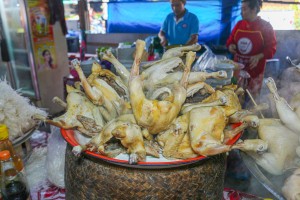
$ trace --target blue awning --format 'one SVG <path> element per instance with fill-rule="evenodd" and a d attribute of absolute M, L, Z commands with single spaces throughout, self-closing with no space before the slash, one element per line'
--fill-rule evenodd
<path fill-rule="evenodd" d="M 110 33 L 147 33 L 154 34 L 158 33 L 165 18 L 168 13 L 172 12 L 169 1 L 161 2 L 163 1 L 139 1 L 117 1 L 108 3 L 108 9 L 107 32 Z M 240 0 L 202 0 L 200 1 L 187 1 L 186 8 L 191 12 L 197 15 L 200 23 L 199 34 L 199 43 L 214 44 L 224 44 L 224 43 L 229 35 L 232 28 L 240 18 Z"/>

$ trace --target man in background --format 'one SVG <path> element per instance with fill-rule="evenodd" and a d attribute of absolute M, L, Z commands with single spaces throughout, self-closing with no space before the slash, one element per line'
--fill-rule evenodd
<path fill-rule="evenodd" d="M 191 13 L 185 8 L 186 0 L 170 0 L 171 6 L 173 13 L 168 14 L 164 22 L 158 35 L 160 39 L 162 46 L 175 45 L 189 45 L 194 44 L 198 42 L 199 20 L 195 14 Z"/>

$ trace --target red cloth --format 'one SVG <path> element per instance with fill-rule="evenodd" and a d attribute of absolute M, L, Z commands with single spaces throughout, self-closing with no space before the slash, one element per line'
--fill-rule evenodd
<path fill-rule="evenodd" d="M 223 200 L 249 200 L 254 199 L 252 200 L 264 199 L 250 194 L 249 194 L 238 191 L 228 188 L 224 188 L 223 193 Z"/>
<path fill-rule="evenodd" d="M 64 188 L 60 188 L 54 185 L 48 181 L 44 181 L 46 182 L 43 182 L 39 185 L 33 190 L 31 190 L 31 199 L 34 200 L 65 200 L 65 190 Z"/>
<path fill-rule="evenodd" d="M 228 48 L 230 44 L 235 44 L 237 47 L 237 52 L 234 57 L 234 61 L 241 63 L 245 65 L 245 70 L 249 73 L 251 77 L 248 88 L 252 93 L 256 94 L 260 91 L 262 83 L 264 71 L 265 69 L 266 59 L 269 59 L 273 57 L 276 51 L 276 38 L 275 33 L 270 23 L 262 19 L 258 16 L 255 21 L 251 22 L 244 20 L 239 21 L 231 32 L 230 36 L 227 41 L 226 45 Z M 254 68 L 250 69 L 249 65 L 249 61 L 250 57 L 261 53 L 264 53 L 264 58 L 259 61 L 258 65 Z"/>

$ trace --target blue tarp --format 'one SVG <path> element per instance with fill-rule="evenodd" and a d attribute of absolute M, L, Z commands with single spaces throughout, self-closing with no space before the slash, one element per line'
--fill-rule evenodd
<path fill-rule="evenodd" d="M 147 33 L 154 34 L 158 33 L 165 18 L 168 13 L 172 12 L 169 1 L 162 2 L 160 1 L 126 1 L 124 2 L 112 2 L 108 3 L 108 10 L 107 31 L 109 33 Z M 199 43 L 214 44 L 224 44 L 232 28 L 240 18 L 240 0 L 200 0 L 198 1 L 187 1 L 186 8 L 198 16 L 200 24 L 199 35 Z"/>

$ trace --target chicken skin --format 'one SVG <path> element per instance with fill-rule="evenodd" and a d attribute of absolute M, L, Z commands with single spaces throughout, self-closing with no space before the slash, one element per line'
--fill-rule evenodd
<path fill-rule="evenodd" d="M 246 140 L 242 143 L 235 144 L 233 148 L 237 148 L 244 151 L 252 157 L 253 157 L 257 164 L 263 168 L 270 173 L 276 175 L 280 175 L 284 173 L 284 171 L 294 166 L 294 162 L 296 157 L 296 149 L 299 144 L 298 137 L 296 134 L 282 124 L 280 120 L 274 119 L 268 118 L 270 119 L 260 119 L 258 129 L 258 133 L 259 139 L 250 139 Z"/>
<path fill-rule="evenodd" d="M 169 98 L 169 101 L 165 100 L 164 101 L 152 100 L 147 99 L 143 91 L 142 81 L 139 75 L 139 69 L 141 58 L 145 45 L 145 41 L 138 40 L 136 43 L 136 56 L 132 68 L 129 82 L 130 100 L 131 106 L 138 125 L 148 129 L 150 134 L 156 134 L 167 129 L 172 121 L 176 118 L 186 98 L 186 91 L 188 76 L 190 72 L 190 68 L 192 64 L 195 59 L 195 53 L 190 51 L 187 55 L 187 61 L 182 78 L 180 83 L 174 83 L 172 88 L 172 92 L 173 98 Z"/>
<path fill-rule="evenodd" d="M 197 154 L 207 156 L 215 155 L 217 154 L 226 152 L 230 150 L 230 146 L 223 144 L 224 134 L 223 132 L 227 123 L 227 118 L 223 109 L 220 107 L 214 106 L 216 107 L 201 107 L 191 110 L 190 113 L 189 131 L 191 143 L 192 148 Z"/>

